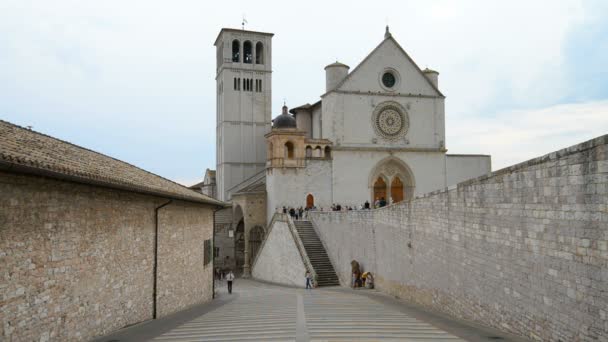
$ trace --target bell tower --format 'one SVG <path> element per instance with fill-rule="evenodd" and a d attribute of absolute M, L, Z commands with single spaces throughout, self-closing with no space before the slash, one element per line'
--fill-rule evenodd
<path fill-rule="evenodd" d="M 271 55 L 273 34 L 246 30 L 222 28 L 215 42 L 217 56 L 216 79 L 216 140 L 217 195 L 220 200 L 229 200 L 229 190 L 243 181 L 265 169 L 266 157 L 266 143 L 264 135 L 271 130 Z"/>

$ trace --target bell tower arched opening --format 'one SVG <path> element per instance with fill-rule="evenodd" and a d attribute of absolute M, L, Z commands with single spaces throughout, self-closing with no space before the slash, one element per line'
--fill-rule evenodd
<path fill-rule="evenodd" d="M 262 42 L 257 42 L 256 45 L 256 52 L 255 56 L 256 62 L 255 64 L 263 64 L 264 62 L 264 57 L 263 46 Z"/>
<path fill-rule="evenodd" d="M 237 40 L 233 40 L 232 43 L 232 62 L 239 62 L 240 60 L 240 42 Z"/>

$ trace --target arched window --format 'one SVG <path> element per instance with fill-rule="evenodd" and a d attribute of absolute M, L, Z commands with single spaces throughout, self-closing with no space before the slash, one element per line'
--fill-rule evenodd
<path fill-rule="evenodd" d="M 287 142 L 285 145 L 285 158 L 288 159 L 293 159 L 294 157 L 294 146 L 292 142 Z"/>
<path fill-rule="evenodd" d="M 246 41 L 244 44 L 244 58 L 243 62 L 249 64 L 251 64 L 253 61 L 252 44 L 250 41 Z"/>
<path fill-rule="evenodd" d="M 320 146 L 318 146 L 314 149 L 313 153 L 313 157 L 317 157 L 318 158 L 322 157 L 322 150 Z"/>
<path fill-rule="evenodd" d="M 391 183 L 391 199 L 393 203 L 396 203 L 404 200 L 404 191 L 403 184 L 401 180 L 398 176 L 395 176 Z"/>
<path fill-rule="evenodd" d="M 311 146 L 307 146 L 305 152 L 305 156 L 308 158 L 312 157 L 312 148 Z"/>
<path fill-rule="evenodd" d="M 263 64 L 264 62 L 264 58 L 263 53 L 264 55 L 263 49 L 263 45 L 261 42 L 257 42 L 256 45 L 256 60 L 255 64 Z"/>
<path fill-rule="evenodd" d="M 306 198 L 306 208 L 310 208 L 314 207 L 314 196 L 312 194 L 308 194 Z"/>
<path fill-rule="evenodd" d="M 324 157 L 328 159 L 331 158 L 331 148 L 328 146 L 326 146 L 324 151 L 325 151 Z"/>
<path fill-rule="evenodd" d="M 232 43 L 232 62 L 239 62 L 240 60 L 240 43 L 238 40 L 234 40 Z"/>
<path fill-rule="evenodd" d="M 267 159 L 269 159 L 269 160 L 273 158 L 273 143 L 271 142 L 269 142 L 268 147 Z"/>

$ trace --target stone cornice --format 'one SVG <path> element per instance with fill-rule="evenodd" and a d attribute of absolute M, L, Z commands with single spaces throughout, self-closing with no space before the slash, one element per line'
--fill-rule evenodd
<path fill-rule="evenodd" d="M 439 153 L 443 153 L 447 152 L 447 149 L 441 148 L 410 147 L 394 146 L 381 146 L 359 145 L 340 145 L 332 147 L 334 151 L 377 151 L 400 152 L 424 152 Z"/>
<path fill-rule="evenodd" d="M 411 93 L 405 94 L 400 93 L 378 92 L 372 92 L 354 91 L 336 90 L 332 90 L 320 96 L 323 98 L 331 93 L 358 95 L 380 96 L 393 97 L 418 98 L 425 98 L 440 99 L 444 99 L 446 96 L 429 95 L 417 94 L 409 94 Z"/>
<path fill-rule="evenodd" d="M 226 70 L 231 71 L 240 71 L 247 72 L 264 74 L 265 73 L 270 73 L 274 72 L 272 70 L 258 69 L 254 69 L 242 67 L 236 67 L 232 66 L 228 67 L 223 64 L 218 70 L 217 68 L 216 80 L 217 80 L 222 71 Z"/>

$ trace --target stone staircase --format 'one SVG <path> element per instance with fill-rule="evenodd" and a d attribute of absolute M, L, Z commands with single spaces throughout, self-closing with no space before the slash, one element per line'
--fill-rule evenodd
<path fill-rule="evenodd" d="M 317 282 L 318 286 L 340 286 L 339 280 L 332 265 L 325 249 L 315 231 L 311 222 L 309 221 L 294 221 L 295 226 L 306 251 L 306 253 L 317 275 Z"/>

